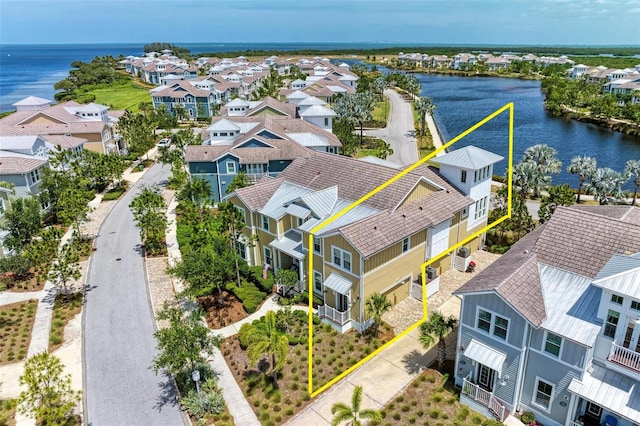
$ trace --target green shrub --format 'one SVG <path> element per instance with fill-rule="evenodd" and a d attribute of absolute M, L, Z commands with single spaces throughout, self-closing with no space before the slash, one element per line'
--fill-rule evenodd
<path fill-rule="evenodd" d="M 230 283 L 226 284 L 225 288 L 233 293 L 243 304 L 244 309 L 250 314 L 255 312 L 267 295 L 265 292 L 261 292 L 252 282 L 244 281 L 241 288 L 234 283 Z"/>
<path fill-rule="evenodd" d="M 535 421 L 535 415 L 531 412 L 523 412 L 520 418 L 523 423 L 528 425 L 529 424 Z"/>
<path fill-rule="evenodd" d="M 499 420 L 492 419 L 488 419 L 482 423 L 482 426 L 503 426 L 503 423 L 498 421 Z"/>
<path fill-rule="evenodd" d="M 209 415 L 218 414 L 222 412 L 224 408 L 224 400 L 219 392 L 212 390 L 205 391 L 204 389 L 199 393 L 193 390 L 190 390 L 186 397 L 182 398 L 181 403 L 182 407 L 191 415 L 199 419 L 203 419 Z"/>

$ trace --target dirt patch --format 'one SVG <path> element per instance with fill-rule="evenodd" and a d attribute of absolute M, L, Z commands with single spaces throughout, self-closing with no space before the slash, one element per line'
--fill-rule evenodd
<path fill-rule="evenodd" d="M 206 313 L 205 318 L 209 327 L 213 329 L 219 329 L 227 326 L 245 318 L 249 315 L 244 309 L 242 303 L 238 300 L 236 296 L 229 292 L 223 291 L 221 297 L 216 290 L 214 295 L 203 296 L 198 298 L 198 303 Z"/>
<path fill-rule="evenodd" d="M 12 274 L 6 274 L 0 278 L 0 283 L 4 284 L 9 291 L 19 293 L 40 291 L 43 289 L 47 279 L 47 274 L 43 272 L 31 272 L 26 280 L 15 280 Z"/>

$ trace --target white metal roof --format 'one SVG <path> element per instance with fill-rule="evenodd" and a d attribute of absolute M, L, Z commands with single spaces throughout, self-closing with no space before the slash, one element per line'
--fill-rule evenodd
<path fill-rule="evenodd" d="M 575 378 L 571 382 L 568 389 L 571 392 L 633 422 L 640 423 L 640 387 L 638 381 L 603 367 L 592 365 L 590 371 L 585 372 L 583 379 L 581 381 Z"/>
<path fill-rule="evenodd" d="M 338 93 L 346 93 L 347 91 L 347 89 L 339 86 L 331 85 L 329 85 L 325 86 L 333 92 Z"/>
<path fill-rule="evenodd" d="M 304 259 L 305 255 L 302 246 L 300 233 L 292 230 L 288 230 L 284 237 L 273 241 L 269 245 L 275 249 L 279 250 L 292 257 L 296 259 L 300 260 Z"/>
<path fill-rule="evenodd" d="M 304 195 L 301 198 L 304 203 L 318 216 L 321 218 L 327 217 L 333 210 L 338 198 L 338 186 L 334 186 L 320 191 L 314 191 Z"/>
<path fill-rule="evenodd" d="M 291 204 L 286 208 L 285 212 L 296 217 L 303 219 L 307 218 L 310 214 L 312 212 L 308 209 L 299 205 L 295 204 Z"/>
<path fill-rule="evenodd" d="M 341 276 L 335 273 L 331 273 L 328 278 L 324 281 L 323 286 L 335 291 L 340 294 L 347 295 L 352 287 L 352 283 L 348 280 Z"/>
<path fill-rule="evenodd" d="M 232 100 L 225 105 L 228 107 L 249 107 L 249 103 L 246 101 L 239 98 L 237 98 Z"/>
<path fill-rule="evenodd" d="M 436 157 L 431 161 L 444 165 L 449 165 L 471 170 L 477 170 L 496 163 L 502 160 L 504 157 L 474 146 L 468 146 L 463 148 L 453 151 L 441 156 Z"/>
<path fill-rule="evenodd" d="M 332 117 L 337 115 L 334 111 L 324 106 L 320 105 L 314 105 L 309 107 L 303 111 L 299 113 L 300 117 L 317 117 L 315 116 L 324 117 Z"/>
<path fill-rule="evenodd" d="M 287 99 L 303 99 L 309 97 L 310 95 L 306 93 L 299 90 L 297 90 L 287 95 L 286 96 Z"/>
<path fill-rule="evenodd" d="M 287 133 L 287 137 L 288 136 L 301 145 L 307 147 L 326 146 L 330 146 L 329 142 L 327 137 L 309 132 L 303 132 L 301 133 Z"/>
<path fill-rule="evenodd" d="M 16 102 L 11 105 L 14 106 L 38 106 L 48 104 L 50 104 L 54 101 L 34 96 L 29 96 Z"/>
<path fill-rule="evenodd" d="M 281 218 L 286 212 L 286 205 L 299 198 L 313 192 L 312 190 L 287 182 L 283 182 L 263 207 L 259 211 L 260 213 L 272 218 L 277 219 Z"/>
<path fill-rule="evenodd" d="M 500 377 L 503 365 L 506 359 L 506 354 L 503 353 L 481 343 L 474 339 L 472 339 L 467 348 L 464 350 L 463 355 L 498 372 L 498 377 Z"/>
<path fill-rule="evenodd" d="M 235 123 L 229 120 L 225 119 L 221 119 L 207 128 L 208 131 L 214 131 L 227 130 L 225 131 L 234 130 L 240 130 L 240 127 Z"/>
<path fill-rule="evenodd" d="M 544 329 L 570 340 L 589 347 L 593 346 L 601 327 L 598 323 L 596 316 L 601 295 L 601 289 L 591 286 L 591 280 L 586 277 L 554 267 L 539 263 L 538 266 L 545 307 L 546 317 L 540 326 Z"/>
<path fill-rule="evenodd" d="M 301 101 L 298 105 L 302 106 L 321 105 L 326 105 L 326 102 L 314 96 L 309 96 Z"/>

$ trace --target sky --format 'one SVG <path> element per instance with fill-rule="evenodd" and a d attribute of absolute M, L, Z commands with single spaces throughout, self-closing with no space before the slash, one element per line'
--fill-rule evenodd
<path fill-rule="evenodd" d="M 573 45 L 640 45 L 640 0 L 344 0 L 102 0 L 0 0 L 0 44 L 89 43 L 135 43 L 161 41 L 174 43 L 187 42 L 227 43 L 236 42 L 358 42 L 448 44 Z"/>

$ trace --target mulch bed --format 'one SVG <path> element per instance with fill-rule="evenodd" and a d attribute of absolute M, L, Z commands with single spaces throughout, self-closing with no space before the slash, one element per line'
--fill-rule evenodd
<path fill-rule="evenodd" d="M 222 291 L 222 296 L 219 296 L 217 290 L 211 295 L 203 296 L 198 298 L 198 303 L 206 313 L 205 318 L 209 327 L 213 329 L 219 329 L 227 326 L 245 318 L 249 315 L 244 309 L 242 302 L 239 301 L 235 295 L 226 291 Z"/>

